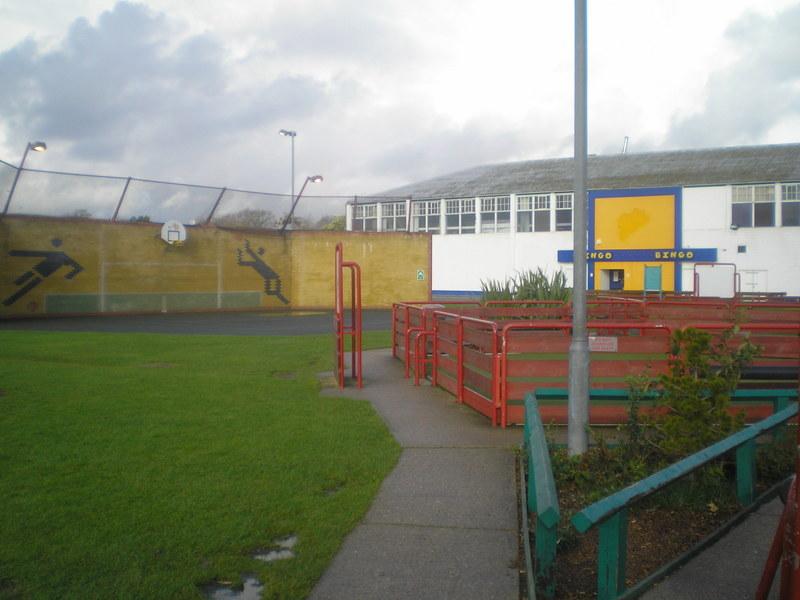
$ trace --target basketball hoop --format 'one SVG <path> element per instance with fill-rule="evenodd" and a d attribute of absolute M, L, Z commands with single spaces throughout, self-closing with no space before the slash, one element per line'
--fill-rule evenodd
<path fill-rule="evenodd" d="M 182 246 L 187 238 L 186 230 L 183 224 L 178 221 L 171 220 L 164 223 L 161 230 L 161 239 L 168 244 L 172 246 Z"/>

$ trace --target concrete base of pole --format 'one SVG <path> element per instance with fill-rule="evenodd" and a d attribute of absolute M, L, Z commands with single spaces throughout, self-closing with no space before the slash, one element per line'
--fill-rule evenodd
<path fill-rule="evenodd" d="M 573 338 L 569 350 L 569 388 L 568 411 L 568 451 L 570 455 L 584 454 L 588 448 L 589 408 L 589 357 L 588 338 L 580 339 Z"/>

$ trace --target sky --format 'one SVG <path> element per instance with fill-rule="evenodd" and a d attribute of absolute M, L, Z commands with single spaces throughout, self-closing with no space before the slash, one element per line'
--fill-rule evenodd
<path fill-rule="evenodd" d="M 573 3 L 569 1 L 473 0 L 239 0 L 147 0 L 140 2 L 93 0 L 0 0 L 0 159 L 17 165 L 28 140 L 46 140 L 48 152 L 29 156 L 27 167 L 157 179 L 281 193 L 290 192 L 290 140 L 277 134 L 280 128 L 296 130 L 296 179 L 298 188 L 307 175 L 323 174 L 313 194 L 370 194 L 481 164 L 573 155 Z M 619 153 L 626 135 L 630 152 L 800 141 L 800 2 L 784 0 L 589 0 L 589 153 Z"/>

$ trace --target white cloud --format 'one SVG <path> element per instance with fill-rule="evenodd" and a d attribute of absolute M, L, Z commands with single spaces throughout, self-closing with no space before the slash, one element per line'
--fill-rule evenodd
<path fill-rule="evenodd" d="M 296 153 L 298 187 L 305 174 L 323 172 L 326 181 L 314 189 L 322 193 L 366 194 L 476 164 L 571 154 L 572 122 L 572 3 L 520 3 L 515 0 L 438 0 L 432 3 L 413 0 L 307 0 L 223 3 L 209 0 L 150 0 L 143 4 L 94 0 L 64 0 L 45 13 L 23 0 L 8 0 L 0 12 L 0 158 L 16 162 L 27 139 L 46 138 L 51 151 L 34 159 L 37 167 L 139 176 L 280 192 L 288 191 L 289 143 L 276 132 L 284 127 L 298 130 Z M 590 4 L 589 151 L 617 152 L 627 134 L 633 151 L 658 147 L 790 141 L 797 133 L 797 43 L 789 24 L 799 4 L 785 0 L 731 0 L 722 4 L 686 0 L 622 1 Z"/>

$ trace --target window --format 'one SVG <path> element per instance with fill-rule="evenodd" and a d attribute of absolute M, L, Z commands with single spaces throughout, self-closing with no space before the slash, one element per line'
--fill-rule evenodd
<path fill-rule="evenodd" d="M 416 202 L 412 204 L 413 225 L 414 231 L 423 232 L 430 232 L 436 234 L 440 233 L 440 203 L 437 199 L 432 201 L 426 201 Z"/>
<path fill-rule="evenodd" d="M 511 214 L 510 209 L 510 197 L 506 196 L 496 197 L 480 198 L 481 222 L 481 232 L 506 232 L 510 231 Z"/>
<path fill-rule="evenodd" d="M 395 203 L 383 203 L 381 207 L 382 209 L 382 231 L 404 231 L 407 229 L 406 218 L 406 202 L 397 202 Z"/>
<path fill-rule="evenodd" d="M 791 183 L 789 184 L 782 184 L 781 189 L 781 217 L 783 226 L 800 226 L 800 183 Z"/>
<path fill-rule="evenodd" d="M 573 194 L 569 193 L 563 193 L 559 194 L 556 194 L 556 231 L 572 231 L 572 216 Z"/>
<path fill-rule="evenodd" d="M 475 233 L 475 199 L 462 199 L 458 200 L 446 200 L 446 233 Z"/>
<path fill-rule="evenodd" d="M 537 232 L 541 232 L 550 231 L 550 199 L 549 195 L 538 195 L 533 197 L 533 229 Z"/>
<path fill-rule="evenodd" d="M 546 231 L 551 231 L 550 222 L 551 222 L 550 209 L 550 194 L 540 194 L 536 195 L 525 195 L 517 197 L 517 232 Z"/>
<path fill-rule="evenodd" d="M 732 225 L 738 227 L 766 227 L 775 225 L 775 186 L 771 185 L 732 186 Z"/>
<path fill-rule="evenodd" d="M 528 232 L 532 231 L 532 196 L 526 195 L 517 196 L 517 232 Z"/>
<path fill-rule="evenodd" d="M 352 231 L 377 231 L 377 204 L 370 204 L 366 205 L 355 205 L 352 227 Z"/>

